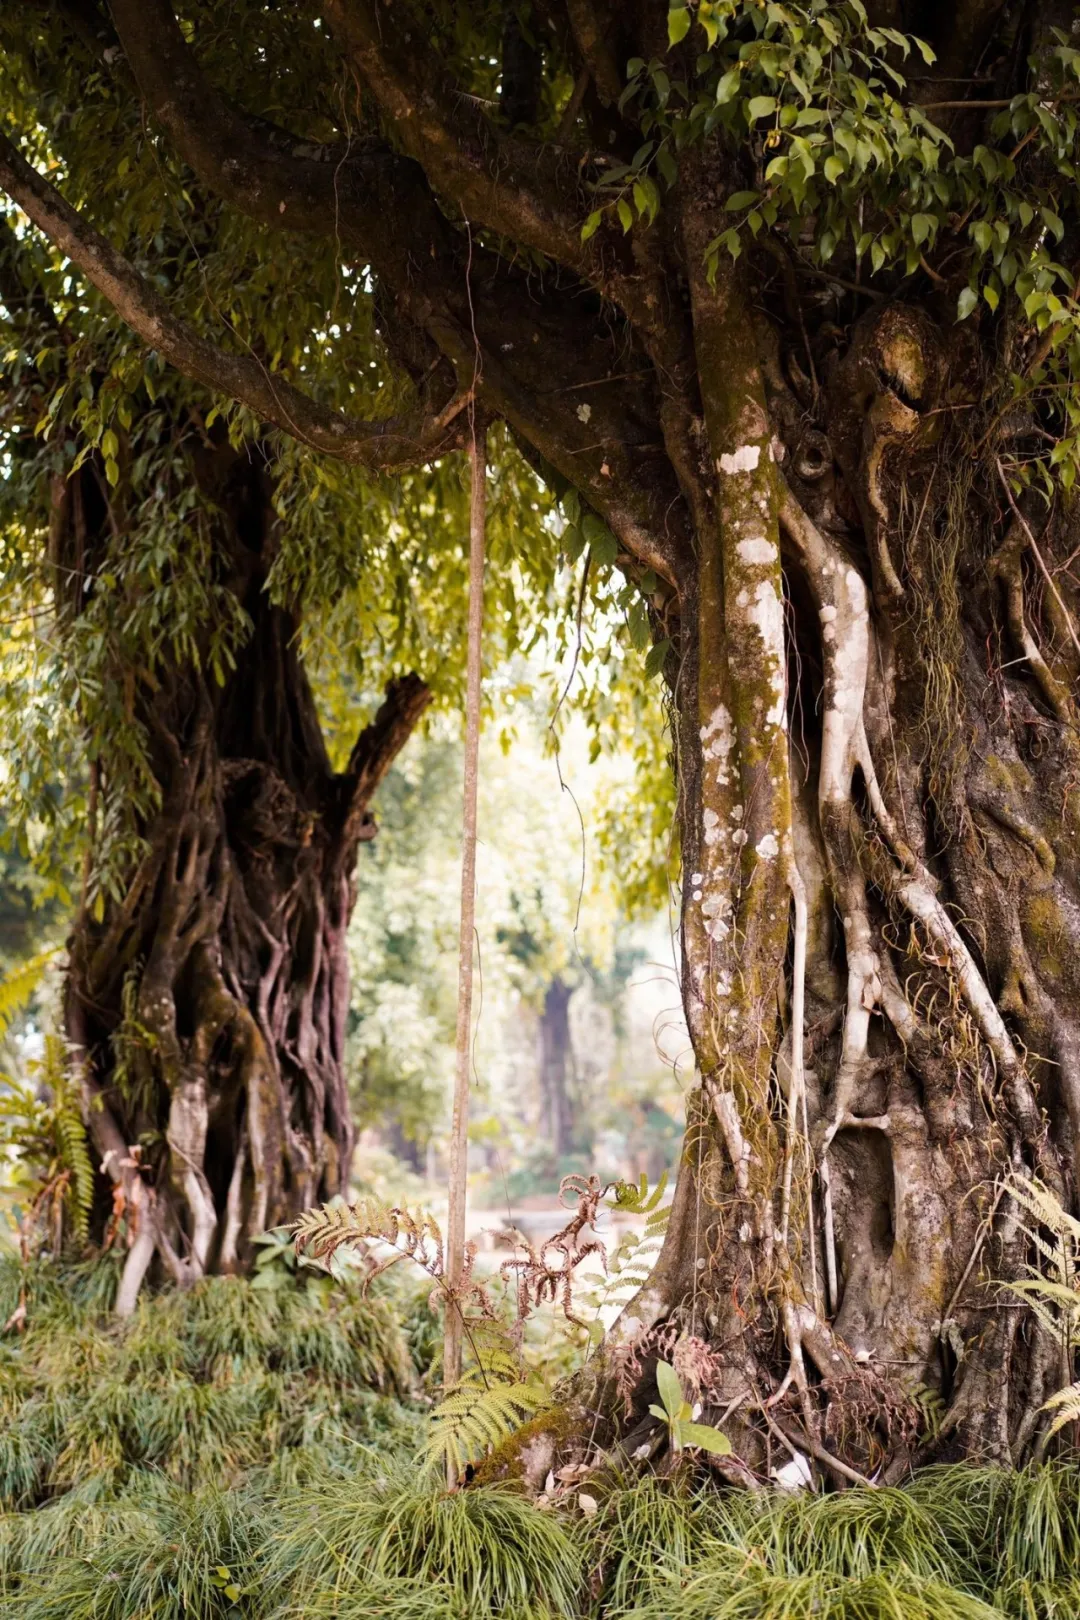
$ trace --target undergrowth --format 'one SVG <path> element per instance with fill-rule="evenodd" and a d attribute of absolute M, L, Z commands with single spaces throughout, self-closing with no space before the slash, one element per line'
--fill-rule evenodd
<path fill-rule="evenodd" d="M 414 1373 L 396 1315 L 386 1299 L 363 1298 L 356 1287 L 328 1291 L 304 1282 L 263 1290 L 237 1279 L 207 1278 L 188 1291 L 146 1295 L 128 1322 L 110 1321 L 107 1314 L 117 1273 L 108 1261 L 78 1267 L 0 1260 L 0 1323 L 19 1317 L 24 1329 L 0 1337 L 0 1505 L 8 1509 L 34 1506 L 81 1486 L 100 1497 L 124 1493 L 134 1473 L 152 1469 L 186 1490 L 205 1482 L 234 1487 L 263 1474 L 279 1486 L 321 1471 L 347 1471 L 359 1442 L 408 1443 L 418 1423 L 402 1406 Z"/>
<path fill-rule="evenodd" d="M 1019 1473 L 967 1466 L 929 1469 L 901 1488 L 789 1494 L 722 1491 L 699 1459 L 668 1478 L 590 1479 L 541 1510 L 507 1487 L 448 1492 L 416 1462 L 423 1438 L 424 1377 L 432 1345 L 421 1300 L 406 1291 L 365 1298 L 348 1286 L 327 1290 L 299 1275 L 280 1288 L 221 1279 L 145 1299 L 131 1322 L 116 1325 L 107 1315 L 116 1274 L 107 1263 L 81 1267 L 0 1262 L 0 1312 L 5 1323 L 25 1304 L 23 1328 L 0 1335 L 0 1613 L 24 1620 L 500 1620 L 938 1620 L 1063 1620 L 1080 1615 L 1080 1463 L 1060 1462 Z"/>

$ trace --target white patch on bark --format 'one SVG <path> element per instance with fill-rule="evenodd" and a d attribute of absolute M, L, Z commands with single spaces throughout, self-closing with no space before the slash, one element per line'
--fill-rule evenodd
<path fill-rule="evenodd" d="M 779 852 L 779 844 L 775 832 L 770 832 L 763 836 L 756 846 L 756 853 L 762 860 L 770 860 L 775 858 Z"/>
<path fill-rule="evenodd" d="M 722 702 L 714 710 L 707 726 L 702 726 L 699 733 L 705 759 L 718 761 L 717 782 L 722 786 L 728 784 L 727 762 L 735 741 L 731 715 Z"/>
<path fill-rule="evenodd" d="M 749 616 L 751 622 L 758 631 L 767 653 L 771 653 L 782 667 L 784 655 L 783 622 L 783 610 L 781 600 L 775 585 L 771 580 L 760 580 L 756 588 Z"/>
<path fill-rule="evenodd" d="M 727 475 L 754 471 L 758 468 L 761 452 L 760 445 L 747 444 L 739 447 L 733 454 L 722 454 L 717 462 L 718 470 Z"/>
<path fill-rule="evenodd" d="M 732 910 L 732 900 L 727 892 L 720 890 L 709 895 L 702 903 L 701 910 L 705 920 L 705 931 L 708 937 L 716 941 L 724 940 L 731 931 L 727 920 Z"/>
<path fill-rule="evenodd" d="M 761 536 L 739 541 L 736 546 L 737 553 L 742 562 L 750 566 L 770 566 L 775 563 L 777 556 L 776 546 L 769 540 Z"/>

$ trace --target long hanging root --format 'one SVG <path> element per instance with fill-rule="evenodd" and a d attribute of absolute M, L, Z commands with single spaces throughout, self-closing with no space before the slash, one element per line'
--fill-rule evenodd
<path fill-rule="evenodd" d="M 830 1310 L 837 1310 L 839 1286 L 828 1147 L 840 1129 L 858 1127 L 892 1131 L 888 1113 L 866 1118 L 854 1106 L 860 1078 L 866 1071 L 869 1018 L 879 1008 L 906 1044 L 919 1032 L 919 1022 L 888 961 L 875 953 L 864 881 L 850 836 L 859 819 L 854 800 L 855 769 L 862 773 L 870 812 L 897 864 L 875 875 L 891 898 L 921 926 L 938 953 L 993 1058 L 1021 1134 L 1040 1159 L 1041 1121 L 1032 1085 L 988 985 L 962 935 L 937 894 L 936 883 L 909 847 L 886 803 L 868 743 L 864 718 L 871 640 L 866 588 L 856 570 L 802 509 L 789 489 L 783 490 L 780 521 L 798 552 L 818 608 L 825 680 L 818 804 L 834 896 L 843 914 L 848 976 L 845 1018 L 832 1114 L 819 1150 L 818 1170 L 823 1196 L 826 1277 Z"/>
<path fill-rule="evenodd" d="M 1021 558 L 1025 543 L 1025 533 L 1019 521 L 1014 521 L 1004 541 L 990 562 L 990 571 L 1003 585 L 1009 627 L 1013 637 L 1024 656 L 1048 704 L 1060 721 L 1074 730 L 1077 725 L 1077 715 L 1072 698 L 1067 688 L 1052 672 L 1028 625 L 1025 608 Z"/>

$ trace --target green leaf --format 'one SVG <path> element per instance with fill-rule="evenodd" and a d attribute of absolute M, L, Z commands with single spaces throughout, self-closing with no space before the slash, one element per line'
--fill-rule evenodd
<path fill-rule="evenodd" d="M 681 42 L 689 32 L 692 20 L 689 10 L 684 6 L 675 6 L 670 9 L 668 15 L 668 31 L 669 45 L 674 46 Z"/>
<path fill-rule="evenodd" d="M 762 95 L 751 98 L 748 104 L 747 111 L 748 120 L 752 122 L 767 116 L 775 111 L 777 105 L 775 97 Z"/>
<path fill-rule="evenodd" d="M 824 166 L 825 179 L 832 185 L 844 172 L 846 166 L 843 159 L 835 153 L 825 159 Z"/>
<path fill-rule="evenodd" d="M 657 166 L 666 184 L 670 187 L 674 185 L 677 179 L 678 171 L 676 162 L 668 147 L 664 145 L 658 150 L 656 160 Z"/>
<path fill-rule="evenodd" d="M 719 1430 L 714 1427 L 693 1422 L 680 1424 L 680 1440 L 683 1445 L 699 1448 L 718 1456 L 730 1455 L 732 1449 L 728 1438 Z"/>
<path fill-rule="evenodd" d="M 645 658 L 645 677 L 651 679 L 661 672 L 671 647 L 671 642 L 668 637 L 653 646 Z"/>
<path fill-rule="evenodd" d="M 618 217 L 625 233 L 629 233 L 633 224 L 633 214 L 631 209 L 625 198 L 619 198 L 617 205 L 617 211 Z"/>
<path fill-rule="evenodd" d="M 567 525 L 562 534 L 561 541 L 564 552 L 570 564 L 576 563 L 584 551 L 586 544 L 585 537 L 578 525 Z"/>
<path fill-rule="evenodd" d="M 603 528 L 601 532 L 589 541 L 594 562 L 601 566 L 611 566 L 616 562 L 619 550 L 618 542 L 610 530 Z"/>
<path fill-rule="evenodd" d="M 933 216 L 923 213 L 916 213 L 912 218 L 911 224 L 913 241 L 920 246 L 929 239 L 935 227 L 936 222 Z"/>
<path fill-rule="evenodd" d="M 969 286 L 962 289 L 958 297 L 957 312 L 958 321 L 964 320 L 970 315 L 977 305 L 978 297 L 976 290 Z"/>
<path fill-rule="evenodd" d="M 581 238 L 582 242 L 588 241 L 596 232 L 602 220 L 602 210 L 598 209 L 590 213 L 581 230 Z"/>
<path fill-rule="evenodd" d="M 716 105 L 723 105 L 733 100 L 738 92 L 741 82 L 741 73 L 737 68 L 733 68 L 724 74 L 719 81 L 715 96 Z"/>
<path fill-rule="evenodd" d="M 657 1387 L 665 1410 L 671 1422 L 677 1420 L 683 1400 L 683 1392 L 678 1376 L 670 1363 L 659 1361 L 656 1368 Z"/>
<path fill-rule="evenodd" d="M 739 211 L 755 204 L 759 201 L 759 195 L 756 191 L 744 190 L 732 194 L 726 201 L 724 205 L 726 211 Z"/>

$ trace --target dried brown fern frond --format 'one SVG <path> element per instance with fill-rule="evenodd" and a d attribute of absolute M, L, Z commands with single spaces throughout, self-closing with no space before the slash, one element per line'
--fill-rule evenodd
<path fill-rule="evenodd" d="M 607 1249 L 599 1237 L 582 1241 L 582 1233 L 594 1224 L 607 1188 L 596 1176 L 569 1175 L 561 1180 L 559 1198 L 565 1208 L 568 1197 L 576 1198 L 576 1209 L 562 1229 L 537 1246 L 518 1233 L 518 1246 L 526 1251 L 504 1261 L 500 1267 L 500 1275 L 507 1281 L 514 1280 L 517 1297 L 518 1328 L 534 1310 L 548 1300 L 560 1306 L 567 1321 L 577 1326 L 588 1326 L 573 1313 L 573 1290 L 576 1270 L 588 1256 L 596 1254 L 607 1272 Z"/>

